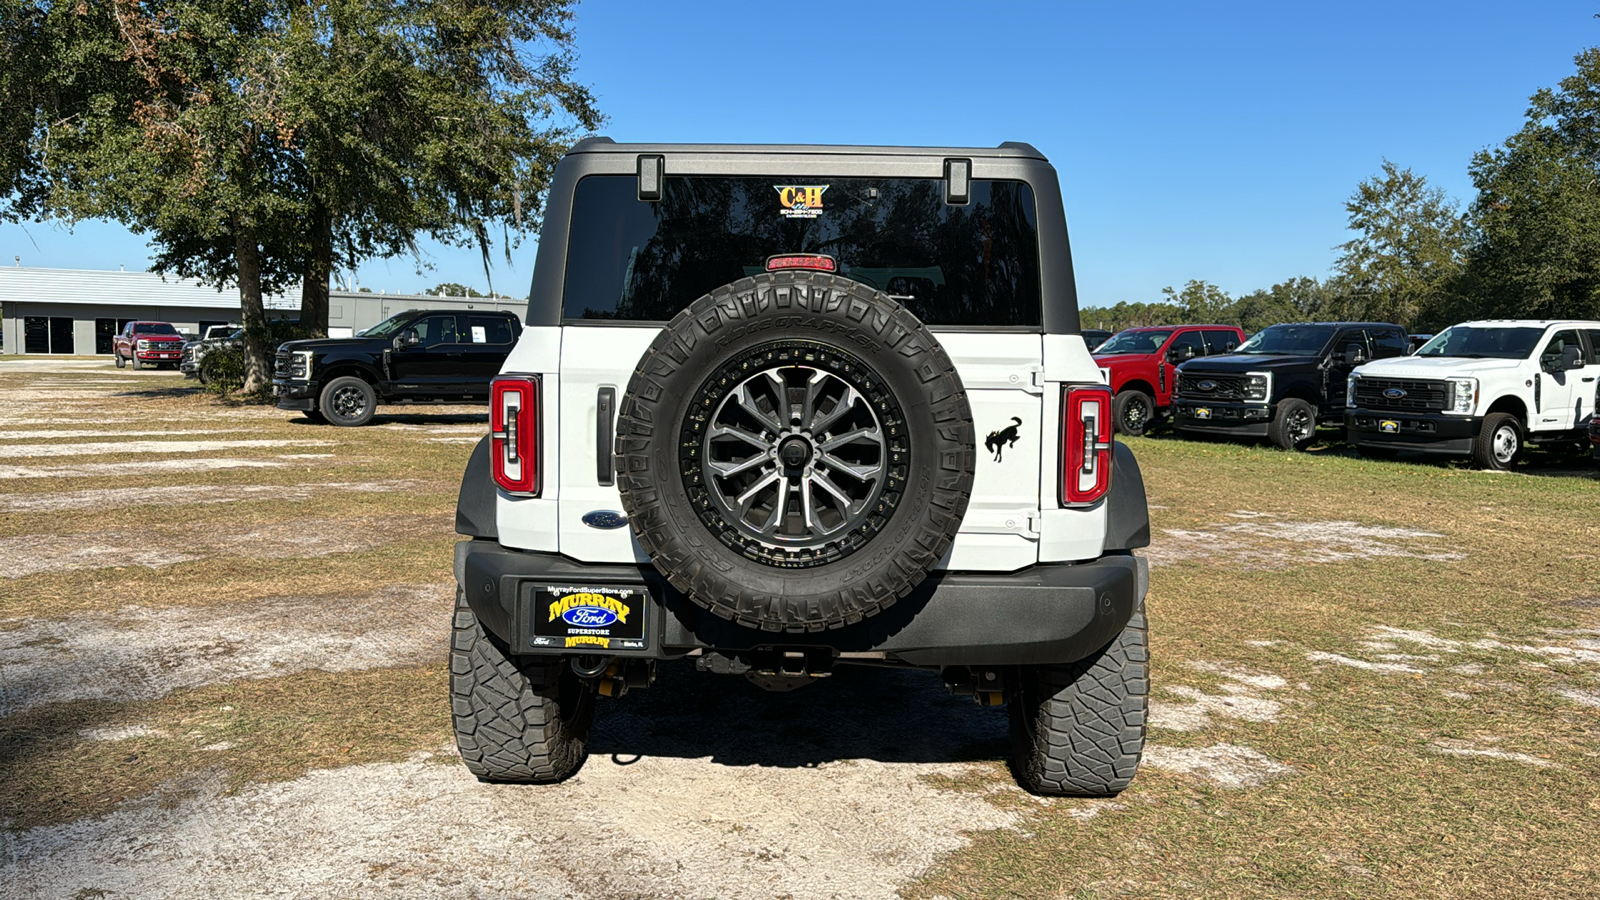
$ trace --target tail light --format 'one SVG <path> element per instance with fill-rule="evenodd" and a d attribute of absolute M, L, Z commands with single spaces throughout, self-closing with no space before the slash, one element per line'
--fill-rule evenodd
<path fill-rule="evenodd" d="M 538 432 L 540 382 L 536 376 L 516 375 L 495 378 L 491 387 L 491 448 L 493 477 L 497 485 L 509 493 L 527 496 L 537 496 L 539 492 L 539 462 L 540 438 Z"/>
<path fill-rule="evenodd" d="M 1111 391 L 1104 385 L 1066 385 L 1062 395 L 1060 500 L 1063 506 L 1077 506 L 1093 504 L 1101 499 L 1110 488 L 1112 447 Z"/>
<path fill-rule="evenodd" d="M 798 269 L 818 271 L 831 273 L 837 271 L 837 263 L 833 257 L 822 254 L 781 254 L 768 257 L 765 263 L 766 271 L 776 271 L 790 269 Z"/>

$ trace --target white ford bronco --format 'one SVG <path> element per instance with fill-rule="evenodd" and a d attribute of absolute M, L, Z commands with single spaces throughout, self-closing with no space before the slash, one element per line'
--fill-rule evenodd
<path fill-rule="evenodd" d="M 1348 380 L 1346 421 L 1348 441 L 1366 454 L 1386 455 L 1402 449 L 1470 457 L 1480 469 L 1505 470 L 1513 465 L 1527 442 L 1585 446 L 1587 421 L 1594 412 L 1600 371 L 1600 321 L 1493 320 L 1468 322 L 1446 329 L 1409 356 L 1373 361 L 1354 370 Z"/>
<path fill-rule="evenodd" d="M 451 698 L 458 744 L 465 765 L 485 781 L 555 782 L 579 769 L 596 700 L 652 683 L 657 663 L 670 661 L 782 691 L 810 684 L 845 664 L 936 670 L 950 690 L 1010 708 L 1015 776 L 1039 794 L 1110 795 L 1130 784 L 1144 745 L 1148 687 L 1144 560 L 1132 553 L 1150 541 L 1144 486 L 1131 451 L 1112 440 L 1111 396 L 1081 336 L 1064 211 L 1055 169 L 1032 147 L 1011 142 L 992 149 L 784 146 L 624 145 L 597 137 L 577 144 L 558 165 L 549 195 L 524 329 L 492 388 L 490 434 L 472 452 L 459 498 Z"/>

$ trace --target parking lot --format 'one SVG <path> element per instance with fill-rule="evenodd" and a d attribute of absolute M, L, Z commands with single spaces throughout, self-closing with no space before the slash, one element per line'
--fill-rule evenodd
<path fill-rule="evenodd" d="M 602 706 L 585 768 L 551 788 L 479 785 L 453 757 L 446 693 L 454 503 L 465 459 L 486 427 L 483 407 L 384 407 L 369 428 L 332 429 L 268 407 L 229 405 L 170 372 L 115 370 L 107 360 L 0 361 L 0 895 L 11 897 L 415 896 L 472 897 L 1316 896 L 1572 896 L 1593 891 L 1600 795 L 1600 487 L 1587 458 L 1537 455 L 1512 474 L 1484 473 L 1433 461 L 1372 462 L 1329 442 L 1303 454 L 1161 436 L 1132 439 L 1151 495 L 1151 741 L 1134 786 L 1114 800 L 1040 800 L 1017 789 L 1005 769 L 1006 713 L 946 695 L 934 675 L 849 669 L 793 694 L 764 694 L 744 682 L 666 666 L 657 685 Z"/>

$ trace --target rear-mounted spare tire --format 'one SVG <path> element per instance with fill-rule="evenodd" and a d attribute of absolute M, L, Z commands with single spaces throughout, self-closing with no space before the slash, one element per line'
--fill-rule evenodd
<path fill-rule="evenodd" d="M 966 511 L 974 475 L 975 447 L 971 412 L 960 379 L 943 347 L 910 312 L 883 293 L 840 276 L 780 271 L 741 280 L 699 298 L 670 322 L 642 357 L 620 406 L 616 444 L 619 491 L 634 533 L 661 572 L 692 600 L 717 615 L 765 631 L 813 632 L 855 623 L 888 607 L 915 587 L 948 550 Z"/>

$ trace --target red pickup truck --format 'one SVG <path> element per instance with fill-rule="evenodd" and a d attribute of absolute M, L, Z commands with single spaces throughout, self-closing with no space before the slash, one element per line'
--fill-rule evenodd
<path fill-rule="evenodd" d="M 118 369 L 130 362 L 135 369 L 140 369 L 145 365 L 177 367 L 181 361 L 184 338 L 171 323 L 147 321 L 133 321 L 126 324 L 123 330 L 114 337 L 112 350 Z"/>
<path fill-rule="evenodd" d="M 1170 406 L 1176 379 L 1176 367 L 1189 359 L 1231 352 L 1247 338 L 1242 329 L 1223 325 L 1187 325 L 1131 328 L 1118 332 L 1095 351 L 1094 356 L 1114 394 L 1113 421 L 1118 432 L 1129 435 L 1142 435 L 1159 415 L 1164 415 Z"/>

